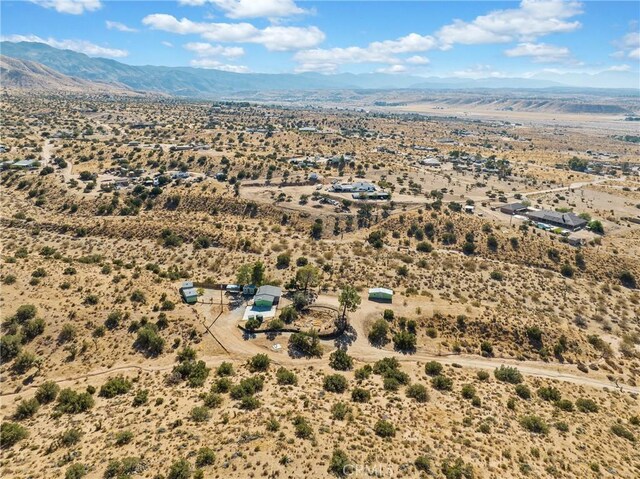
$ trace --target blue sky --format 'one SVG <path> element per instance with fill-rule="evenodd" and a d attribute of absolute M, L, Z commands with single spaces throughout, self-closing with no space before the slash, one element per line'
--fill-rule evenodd
<path fill-rule="evenodd" d="M 343 73 L 383 72 L 424 76 L 454 76 L 463 78 L 510 77 L 548 77 L 560 74 L 617 74 L 632 86 L 639 86 L 640 36 L 639 32 L 640 8 L 636 1 L 524 0 L 520 2 L 462 1 L 369 1 L 215 0 L 143 1 L 57 0 L 6 1 L 1 2 L 1 27 L 3 41 L 42 41 L 58 48 L 67 48 L 136 65 L 192 66 L 242 72 L 300 72 Z"/>

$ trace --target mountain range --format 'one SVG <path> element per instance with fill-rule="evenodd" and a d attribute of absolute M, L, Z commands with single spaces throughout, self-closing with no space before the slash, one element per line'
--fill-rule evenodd
<path fill-rule="evenodd" d="M 31 71 L 31 81 L 26 83 L 54 86 L 52 70 L 65 76 L 64 85 L 82 80 L 101 84 L 111 84 L 137 91 L 154 92 L 178 96 L 214 98 L 233 93 L 244 92 L 290 90 L 399 89 L 423 89 L 427 90 L 496 88 L 507 89 L 538 89 L 561 88 L 575 84 L 579 87 L 584 87 L 574 76 L 570 84 L 535 78 L 494 78 L 473 80 L 457 78 L 423 77 L 380 73 L 360 74 L 347 73 L 331 75 L 315 73 L 286 74 L 237 73 L 211 69 L 204 69 L 188 67 L 140 66 L 129 65 L 110 59 L 92 57 L 74 51 L 57 49 L 43 43 L 27 42 L 0 42 L 0 54 L 31 63 L 11 64 L 6 63 L 2 70 L 2 81 L 26 74 L 25 68 Z M 32 77 L 38 70 L 47 76 L 48 80 L 36 80 Z M 18 73 L 10 71 L 12 65 L 19 69 Z M 48 70 L 34 66 L 38 63 Z"/>

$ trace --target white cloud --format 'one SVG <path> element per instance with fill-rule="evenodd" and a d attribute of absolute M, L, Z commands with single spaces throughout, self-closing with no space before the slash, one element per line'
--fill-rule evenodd
<path fill-rule="evenodd" d="M 616 40 L 612 42 L 619 50 L 613 53 L 611 56 L 617 58 L 624 58 L 625 56 L 632 59 L 640 60 L 640 32 L 635 30 L 628 33 L 620 39 Z M 637 28 L 637 25 L 631 24 L 631 28 Z"/>
<path fill-rule="evenodd" d="M 571 51 L 568 48 L 544 43 L 520 43 L 515 47 L 504 52 L 507 57 L 530 57 L 534 62 L 541 63 L 548 63 L 565 61 L 570 58 Z"/>
<path fill-rule="evenodd" d="M 71 50 L 91 56 L 96 57 L 102 57 L 119 58 L 128 56 L 128 52 L 125 50 L 100 46 L 84 40 L 72 40 L 68 39 L 62 40 L 57 40 L 50 37 L 46 39 L 33 35 L 9 35 L 0 37 L 2 41 L 17 42 L 34 42 L 43 43 L 55 48 Z"/>
<path fill-rule="evenodd" d="M 162 41 L 161 44 L 169 48 L 173 48 L 175 46 L 170 42 L 166 41 Z"/>
<path fill-rule="evenodd" d="M 102 5 L 100 0 L 30 0 L 33 2 L 45 8 L 54 9 L 60 13 L 72 14 L 77 15 L 82 14 L 86 11 L 88 12 L 100 9 Z"/>
<path fill-rule="evenodd" d="M 123 32 L 129 32 L 133 33 L 138 31 L 137 29 L 130 27 L 124 24 L 119 22 L 111 21 L 107 20 L 106 23 L 106 27 L 111 30 L 113 29 L 116 30 Z"/>
<path fill-rule="evenodd" d="M 315 26 L 303 27 L 271 26 L 260 29 L 249 23 L 214 23 L 194 22 L 186 18 L 179 19 L 167 14 L 152 14 L 143 18 L 142 22 L 151 28 L 182 35 L 193 34 L 198 34 L 208 41 L 227 42 L 250 43 L 262 44 L 270 51 L 282 51 L 311 48 L 323 41 L 325 37 L 324 33 Z"/>
<path fill-rule="evenodd" d="M 620 64 L 622 65 L 614 65 L 603 70 L 601 71 L 625 72 L 630 71 L 631 69 L 630 65 L 624 64 Z"/>
<path fill-rule="evenodd" d="M 396 39 L 371 43 L 366 47 L 341 47 L 329 49 L 317 49 L 303 50 L 296 53 L 294 58 L 299 64 L 295 71 L 316 71 L 327 72 L 336 71 L 339 66 L 343 64 L 370 63 L 382 63 L 397 65 L 403 62 L 394 55 L 405 53 L 426 51 L 436 47 L 436 40 L 430 36 L 424 36 L 414 33 Z"/>
<path fill-rule="evenodd" d="M 405 73 L 407 70 L 406 66 L 405 66 L 401 64 L 395 64 L 388 67 L 384 67 L 377 70 L 375 70 L 379 73 L 397 74 L 401 73 Z"/>
<path fill-rule="evenodd" d="M 214 59 L 208 58 L 192 59 L 190 63 L 193 67 L 209 69 L 214 69 L 232 72 L 237 73 L 245 73 L 249 72 L 249 68 L 245 66 L 241 65 L 236 65 L 224 64 Z"/>
<path fill-rule="evenodd" d="M 416 55 L 410 57 L 406 59 L 406 63 L 416 65 L 425 65 L 430 63 L 429 59 L 423 56 Z"/>
<path fill-rule="evenodd" d="M 276 18 L 287 17 L 304 13 L 306 11 L 297 6 L 293 0 L 180 0 L 179 3 L 184 5 L 199 6 L 209 3 L 213 4 L 225 12 L 226 17 L 237 19 L 242 18 L 254 18 L 263 17 Z"/>
<path fill-rule="evenodd" d="M 518 40 L 524 42 L 530 42 L 541 36 L 556 33 L 564 33 L 574 31 L 581 26 L 580 22 L 566 20 L 581 13 L 581 4 L 573 0 L 568 1 L 560 0 L 522 0 L 518 8 L 512 9 L 496 10 L 485 15 L 479 16 L 470 22 L 455 20 L 452 24 L 442 27 L 436 34 L 444 49 L 449 48 L 455 44 L 471 44 L 502 43 Z"/>
<path fill-rule="evenodd" d="M 487 65 L 475 65 L 477 66 L 468 69 L 456 71 L 451 74 L 451 76 L 461 78 L 473 79 L 496 78 L 503 78 L 507 76 L 505 73 L 495 70 L 491 66 Z"/>
<path fill-rule="evenodd" d="M 199 42 L 191 42 L 184 45 L 186 49 L 193 52 L 200 57 L 212 57 L 216 56 L 231 57 L 239 57 L 244 55 L 244 49 L 241 47 L 225 47 L 221 45 L 213 45 L 209 43 Z"/>

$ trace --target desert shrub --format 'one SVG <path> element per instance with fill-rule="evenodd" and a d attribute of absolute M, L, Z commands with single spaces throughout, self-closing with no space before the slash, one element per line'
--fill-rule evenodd
<path fill-rule="evenodd" d="M 414 399 L 416 402 L 423 403 L 428 401 L 429 397 L 427 389 L 424 385 L 418 384 L 414 384 L 407 387 L 406 393 L 407 397 Z"/>
<path fill-rule="evenodd" d="M 503 365 L 498 368 L 494 370 L 494 376 L 500 381 L 515 384 L 521 383 L 523 380 L 522 374 L 515 367 L 505 366 Z"/>
<path fill-rule="evenodd" d="M 142 390 L 138 390 L 135 395 L 132 404 L 134 407 L 138 407 L 147 404 L 148 400 L 149 391 L 146 389 Z"/>
<path fill-rule="evenodd" d="M 130 456 L 129 457 L 125 457 L 120 460 L 116 459 L 109 462 L 103 476 L 106 479 L 123 479 L 131 477 L 134 474 L 141 468 L 141 458 Z"/>
<path fill-rule="evenodd" d="M 363 388 L 357 387 L 355 387 L 352 391 L 351 397 L 353 402 L 364 403 L 369 401 L 371 397 L 371 393 L 367 390 Z"/>
<path fill-rule="evenodd" d="M 234 399 L 239 400 L 246 396 L 250 396 L 258 392 L 262 391 L 264 384 L 264 378 L 261 376 L 251 376 L 253 377 L 246 378 L 240 381 L 240 383 L 232 387 L 230 391 L 230 396 Z"/>
<path fill-rule="evenodd" d="M 436 376 L 440 375 L 443 369 L 443 366 L 439 363 L 435 361 L 430 361 L 425 364 L 425 373 L 430 376 Z"/>
<path fill-rule="evenodd" d="M 33 398 L 32 399 L 22 400 L 18 403 L 14 417 L 15 419 L 20 420 L 26 419 L 31 417 L 35 415 L 39 408 L 40 404 L 37 399 Z"/>
<path fill-rule="evenodd" d="M 80 479 L 86 475 L 87 473 L 86 469 L 84 465 L 80 463 L 76 463 L 69 466 L 66 470 L 65 475 L 65 479 Z"/>
<path fill-rule="evenodd" d="M 77 329 L 74 325 L 69 323 L 65 323 L 62 327 L 57 340 L 61 343 L 72 341 L 76 338 L 77 334 Z"/>
<path fill-rule="evenodd" d="M 94 406 L 94 399 L 88 392 L 78 393 L 70 389 L 62 389 L 58 395 L 56 409 L 61 412 L 71 414 L 75 414 L 87 411 Z"/>
<path fill-rule="evenodd" d="M 307 356 L 311 356 L 322 357 L 322 348 L 317 333 L 313 331 L 305 333 L 301 332 L 291 334 L 289 341 L 289 345 L 303 354 Z"/>
<path fill-rule="evenodd" d="M 191 418 L 194 422 L 199 423 L 206 422 L 210 417 L 210 413 L 208 408 L 201 406 L 196 406 L 191 410 L 190 415 Z"/>
<path fill-rule="evenodd" d="M 442 391 L 448 391 L 452 389 L 453 381 L 452 379 L 443 375 L 439 375 L 432 378 L 431 382 L 432 388 Z"/>
<path fill-rule="evenodd" d="M 270 358 L 265 354 L 258 354 L 254 356 L 249 360 L 249 368 L 252 372 L 265 371 L 267 370 L 270 364 Z"/>
<path fill-rule="evenodd" d="M 205 382 L 211 369 L 207 367 L 205 362 L 201 360 L 196 361 L 191 360 L 180 363 L 173 368 L 173 375 L 176 375 L 187 382 L 190 387 L 201 387 Z"/>
<path fill-rule="evenodd" d="M 342 375 L 338 374 L 334 374 L 325 376 L 323 384 L 324 389 L 329 392 L 339 393 L 343 393 L 347 389 L 348 385 L 348 380 Z"/>
<path fill-rule="evenodd" d="M 329 465 L 328 472 L 338 477 L 344 477 L 348 474 L 349 470 L 349 461 L 348 457 L 345 452 L 340 449 L 334 449 Z"/>
<path fill-rule="evenodd" d="M 555 428 L 562 432 L 568 432 L 569 430 L 569 426 L 566 422 L 560 421 L 554 424 Z"/>
<path fill-rule="evenodd" d="M 415 350 L 417 340 L 416 335 L 411 333 L 407 331 L 400 331 L 393 335 L 393 341 L 395 349 L 402 351 L 411 351 Z"/>
<path fill-rule="evenodd" d="M 211 387 L 211 391 L 217 393 L 225 393 L 229 392 L 232 386 L 232 382 L 229 378 L 225 377 L 221 377 L 216 379 Z"/>
<path fill-rule="evenodd" d="M 425 456 L 419 456 L 414 460 L 414 465 L 418 471 L 424 472 L 427 473 L 431 472 L 431 467 L 430 460 Z"/>
<path fill-rule="evenodd" d="M 624 286 L 628 288 L 633 289 L 637 288 L 637 281 L 634 275 L 629 271 L 624 271 L 620 273 L 619 278 L 620 283 Z"/>
<path fill-rule="evenodd" d="M 373 370 L 373 368 L 369 365 L 367 364 L 362 367 L 355 370 L 354 375 L 356 380 L 361 381 L 368 379 L 371 374 L 372 374 Z"/>
<path fill-rule="evenodd" d="M 429 253 L 433 251 L 433 246 L 430 242 L 422 241 L 424 242 L 419 242 L 416 246 L 416 250 L 420 252 Z"/>
<path fill-rule="evenodd" d="M 234 375 L 234 371 L 232 363 L 226 362 L 222 362 L 216 371 L 216 374 L 221 377 L 232 376 Z"/>
<path fill-rule="evenodd" d="M 295 373 L 281 366 L 276 373 L 277 383 L 281 385 L 297 385 L 297 378 Z"/>
<path fill-rule="evenodd" d="M 71 428 L 63 432 L 60 436 L 60 442 L 63 446 L 68 447 L 78 443 L 82 437 L 83 434 L 81 430 L 75 428 Z"/>
<path fill-rule="evenodd" d="M 19 323 L 23 323 L 35 317 L 37 313 L 37 308 L 33 305 L 29 304 L 25 304 L 18 307 L 14 316 L 15 320 L 19 322 Z"/>
<path fill-rule="evenodd" d="M 122 446 L 128 444 L 132 441 L 134 437 L 133 433 L 129 430 L 124 430 L 126 431 L 120 431 L 116 433 L 115 438 L 115 444 L 118 446 Z"/>
<path fill-rule="evenodd" d="M 520 424 L 526 429 L 533 433 L 540 434 L 547 434 L 549 429 L 548 426 L 544 420 L 538 416 L 534 415 L 527 415 L 520 418 Z"/>
<path fill-rule="evenodd" d="M 289 324 L 290 324 L 295 321 L 298 317 L 298 313 L 294 306 L 285 306 L 281 311 L 279 317 L 284 323 Z"/>
<path fill-rule="evenodd" d="M 190 464 L 187 460 L 183 459 L 179 459 L 172 464 L 167 475 L 167 479 L 190 479 L 192 475 L 192 468 Z"/>
<path fill-rule="evenodd" d="M 482 381 L 486 381 L 488 380 L 490 376 L 488 372 L 483 370 L 477 372 L 477 376 L 478 380 Z"/>
<path fill-rule="evenodd" d="M 501 271 L 495 270 L 490 273 L 490 278 L 496 281 L 502 281 L 504 277 L 503 273 Z"/>
<path fill-rule="evenodd" d="M 108 398 L 112 398 L 116 396 L 128 393 L 132 386 L 132 383 L 127 379 L 121 376 L 109 379 L 106 383 L 101 386 L 99 393 L 100 397 Z"/>
<path fill-rule="evenodd" d="M 390 309 L 385 309 L 383 313 L 383 318 L 388 321 L 392 321 L 394 318 L 394 311 Z"/>
<path fill-rule="evenodd" d="M 475 387 L 471 384 L 465 384 L 462 388 L 461 393 L 462 397 L 466 399 L 471 399 L 476 396 L 476 391 Z"/>
<path fill-rule="evenodd" d="M 22 331 L 25 341 L 28 342 L 34 339 L 39 335 L 43 333 L 45 329 L 45 323 L 44 319 L 40 318 L 33 318 L 33 319 L 26 321 L 22 327 Z"/>
<path fill-rule="evenodd" d="M 441 467 L 441 471 L 446 479 L 474 479 L 475 475 L 474 474 L 473 467 L 469 464 L 465 464 L 462 458 L 458 458 L 454 459 L 450 457 L 443 461 Z"/>
<path fill-rule="evenodd" d="M 246 410 L 254 410 L 260 407 L 260 401 L 254 396 L 245 396 L 241 398 L 239 405 L 240 408 Z"/>
<path fill-rule="evenodd" d="M 388 337 L 387 337 L 389 329 L 388 322 L 384 319 L 379 319 L 374 322 L 368 335 L 368 338 L 371 343 L 375 345 L 382 344 L 386 343 L 388 341 Z"/>
<path fill-rule="evenodd" d="M 342 371 L 346 371 L 352 369 L 353 365 L 353 360 L 343 349 L 337 349 L 330 354 L 329 360 L 329 364 L 333 369 Z"/>
<path fill-rule="evenodd" d="M 138 329 L 136 341 L 134 342 L 134 346 L 152 356 L 156 356 L 162 353 L 165 343 L 164 339 L 158 334 L 158 327 L 154 324 L 149 323 Z"/>
<path fill-rule="evenodd" d="M 347 415 L 351 413 L 351 407 L 343 402 L 337 402 L 332 406 L 331 411 L 332 418 L 339 420 L 344 420 Z"/>
<path fill-rule="evenodd" d="M 222 398 L 219 394 L 214 392 L 210 392 L 210 393 L 204 395 L 203 400 L 205 407 L 212 409 L 220 406 L 222 402 Z"/>
<path fill-rule="evenodd" d="M 384 420 L 379 420 L 374 426 L 374 431 L 377 436 L 384 438 L 389 438 L 395 436 L 395 428 L 391 422 Z"/>
<path fill-rule="evenodd" d="M 55 382 L 51 381 L 47 381 L 39 386 L 35 393 L 35 397 L 40 404 L 47 404 L 55 400 L 60 390 L 60 388 Z"/>
<path fill-rule="evenodd" d="M 18 442 L 28 437 L 28 430 L 19 424 L 11 422 L 3 422 L 0 426 L 0 446 L 2 449 L 9 448 L 16 444 Z"/>
<path fill-rule="evenodd" d="M 553 387 L 540 387 L 537 391 L 538 396 L 542 399 L 550 402 L 559 401 L 561 398 L 561 392 L 557 388 Z"/>
<path fill-rule="evenodd" d="M 22 347 L 22 338 L 19 334 L 15 334 L 9 335 L 3 335 L 0 339 L 0 360 L 3 364 L 10 361 L 20 354 Z"/>
<path fill-rule="evenodd" d="M 555 402 L 554 405 L 560 409 L 567 412 L 571 412 L 574 410 L 574 406 L 572 401 L 566 399 L 562 399 Z"/>
<path fill-rule="evenodd" d="M 528 386 L 527 386 L 523 384 L 517 384 L 515 390 L 516 394 L 521 398 L 527 400 L 531 398 L 531 392 Z"/>
<path fill-rule="evenodd" d="M 191 361 L 196 359 L 197 355 L 196 350 L 188 346 L 186 346 L 181 350 L 177 353 L 176 358 L 178 362 Z"/>
<path fill-rule="evenodd" d="M 211 448 L 205 447 L 201 447 L 198 451 L 196 455 L 195 465 L 200 468 L 201 467 L 209 466 L 214 464 L 216 459 L 215 452 Z"/>
<path fill-rule="evenodd" d="M 307 420 L 303 416 L 297 415 L 293 420 L 294 428 L 296 437 L 304 439 L 310 439 L 313 435 L 313 430 Z"/>
<path fill-rule="evenodd" d="M 261 320 L 254 317 L 248 319 L 245 324 L 245 329 L 249 331 L 254 331 L 261 327 L 262 322 Z"/>
<path fill-rule="evenodd" d="M 620 424 L 615 423 L 611 428 L 611 432 L 614 434 L 631 442 L 635 442 L 637 440 L 636 439 L 633 433 Z"/>

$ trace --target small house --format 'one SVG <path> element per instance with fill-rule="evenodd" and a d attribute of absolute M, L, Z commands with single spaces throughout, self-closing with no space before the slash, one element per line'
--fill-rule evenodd
<path fill-rule="evenodd" d="M 500 207 L 500 211 L 505 214 L 512 215 L 514 215 L 523 212 L 527 210 L 527 206 L 525 204 L 521 203 L 515 203 L 511 204 L 508 204 Z"/>
<path fill-rule="evenodd" d="M 268 285 L 266 285 L 259 287 L 254 298 L 254 305 L 259 308 L 270 308 L 274 305 L 278 304 L 282 293 L 282 291 L 279 287 Z"/>
<path fill-rule="evenodd" d="M 393 290 L 386 288 L 370 288 L 368 296 L 369 300 L 387 301 L 391 303 L 393 296 Z"/>
<path fill-rule="evenodd" d="M 257 294 L 256 293 L 258 288 L 257 287 L 257 286 L 250 284 L 252 285 L 244 285 L 242 290 L 242 294 L 248 296 Z"/>
<path fill-rule="evenodd" d="M 196 289 L 192 287 L 190 288 L 181 288 L 180 291 L 183 298 L 186 303 L 190 304 L 194 304 L 197 302 L 198 294 Z"/>

